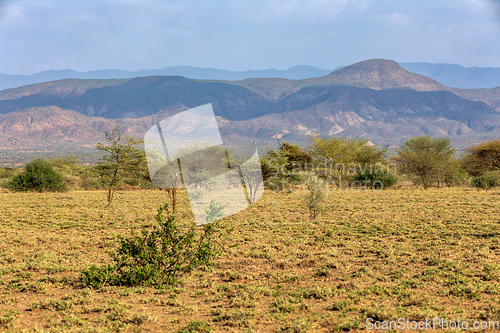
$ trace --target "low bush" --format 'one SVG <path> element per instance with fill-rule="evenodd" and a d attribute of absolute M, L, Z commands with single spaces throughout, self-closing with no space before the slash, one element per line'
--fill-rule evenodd
<path fill-rule="evenodd" d="M 472 178 L 471 185 L 479 189 L 483 189 L 488 190 L 499 185 L 500 183 L 500 172 L 498 171 L 489 171 L 484 174 L 480 176 Z"/>
<path fill-rule="evenodd" d="M 99 288 L 106 284 L 125 286 L 148 285 L 161 286 L 181 283 L 179 278 L 182 274 L 191 272 L 195 268 L 205 268 L 213 265 L 213 259 L 222 253 L 222 240 L 219 226 L 217 222 L 205 224 L 202 231 L 197 229 L 194 224 L 186 228 L 182 228 L 176 221 L 174 216 L 170 214 L 165 219 L 161 216 L 164 211 L 168 211 L 168 204 L 159 208 L 156 217 L 158 225 L 150 226 L 144 226 L 141 235 L 132 234 L 130 238 L 118 237 L 119 246 L 118 251 L 109 253 L 113 260 L 112 265 L 104 265 L 100 267 L 94 266 L 82 271 L 81 278 L 84 284 L 95 288 Z"/>
<path fill-rule="evenodd" d="M 14 168 L 10 167 L 7 167 L 0 169 L 0 179 L 10 178 L 14 176 L 16 171 Z"/>
<path fill-rule="evenodd" d="M 305 197 L 304 196 L 303 201 L 306 206 L 308 210 L 310 219 L 315 219 L 319 215 L 324 213 L 326 209 L 325 204 L 326 199 L 327 195 L 327 190 L 325 182 L 316 176 L 311 176 L 307 181 L 305 185 L 307 190 Z"/>
<path fill-rule="evenodd" d="M 55 171 L 50 163 L 39 158 L 31 162 L 26 165 L 23 172 L 13 177 L 6 185 L 6 187 L 16 191 L 35 191 L 39 192 L 48 191 L 61 191 L 67 189 L 64 185 L 63 178 L 59 173 Z"/>
<path fill-rule="evenodd" d="M 377 189 L 383 189 L 392 186 L 398 182 L 397 178 L 386 170 L 378 172 L 370 172 L 372 171 L 359 172 L 353 176 L 352 180 L 357 181 L 370 188 Z"/>
<path fill-rule="evenodd" d="M 468 173 L 462 166 L 459 161 L 455 159 L 451 159 L 449 162 L 447 167 L 444 173 L 444 182 L 448 187 L 455 186 L 467 185 L 470 181 L 470 177 Z"/>

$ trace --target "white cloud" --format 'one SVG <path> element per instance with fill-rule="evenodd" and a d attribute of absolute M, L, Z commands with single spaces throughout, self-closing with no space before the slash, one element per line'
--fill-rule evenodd
<path fill-rule="evenodd" d="M 391 21 L 395 24 L 397 25 L 408 26 L 410 25 L 410 20 L 408 16 L 404 14 L 397 12 L 395 12 L 390 15 L 390 17 Z"/>

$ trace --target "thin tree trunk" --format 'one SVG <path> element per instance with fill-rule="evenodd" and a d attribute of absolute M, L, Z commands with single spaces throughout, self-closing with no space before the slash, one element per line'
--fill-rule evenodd
<path fill-rule="evenodd" d="M 177 205 L 177 200 L 176 196 L 178 180 L 178 177 L 175 177 L 175 181 L 172 173 L 170 173 L 170 175 L 172 187 L 173 188 L 169 189 L 170 198 L 171 200 L 173 213 L 176 213 Z"/>
<path fill-rule="evenodd" d="M 176 196 L 177 188 L 173 188 L 172 191 L 172 201 L 173 213 L 175 213 L 177 209 L 177 201 Z"/>
<path fill-rule="evenodd" d="M 112 200 L 112 193 L 113 187 L 115 183 L 117 175 L 118 169 L 118 165 L 115 169 L 111 183 L 109 188 L 108 195 L 108 205 L 110 205 Z"/>

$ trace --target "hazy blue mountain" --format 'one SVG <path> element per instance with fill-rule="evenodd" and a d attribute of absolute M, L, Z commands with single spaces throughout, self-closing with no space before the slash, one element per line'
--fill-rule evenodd
<path fill-rule="evenodd" d="M 237 80 L 243 80 L 249 78 L 270 78 L 277 77 L 295 80 L 317 77 L 326 75 L 333 71 L 318 68 L 312 66 L 298 65 L 285 70 L 270 69 L 260 70 L 235 71 L 223 70 L 212 68 L 203 68 L 188 66 L 175 66 L 158 69 L 133 71 L 117 70 L 99 70 L 84 72 L 78 72 L 70 69 L 64 70 L 49 70 L 30 75 L 11 75 L 0 73 L 0 90 L 19 87 L 26 85 L 71 78 L 82 79 L 124 79 L 149 76 L 180 76 L 193 79 L 222 80 L 232 81 Z"/>
<path fill-rule="evenodd" d="M 480 88 L 492 88 L 500 86 L 500 68 L 487 67 L 489 68 L 470 67 L 466 68 L 459 65 L 440 63 L 435 64 L 431 63 L 422 63 L 400 63 L 401 67 L 411 72 L 429 77 L 448 87 L 467 89 Z"/>
<path fill-rule="evenodd" d="M 324 76 L 343 67 L 337 67 L 330 70 L 304 65 L 298 65 L 285 70 L 272 69 L 258 70 L 235 71 L 187 66 L 174 66 L 157 69 L 132 71 L 120 70 L 99 70 L 84 72 L 79 72 L 72 70 L 49 70 L 30 75 L 11 75 L 0 73 L 0 90 L 19 87 L 26 85 L 71 78 L 82 79 L 124 79 L 149 76 L 179 76 L 194 79 L 237 81 L 252 78 L 280 78 L 294 80 L 299 80 Z M 476 88 L 491 88 L 500 86 L 500 68 L 481 68 L 475 67 L 465 68 L 459 65 L 449 64 L 436 64 L 419 62 L 421 63 L 401 63 L 402 67 L 410 72 L 429 77 L 448 87 L 467 89 Z"/>

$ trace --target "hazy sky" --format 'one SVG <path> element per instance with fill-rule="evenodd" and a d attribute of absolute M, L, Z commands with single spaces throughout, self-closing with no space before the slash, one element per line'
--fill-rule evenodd
<path fill-rule="evenodd" d="M 284 69 L 301 63 L 327 69 L 373 58 L 391 59 L 400 62 L 442 62 L 481 67 L 500 67 L 500 6 L 498 0 L 8 0 L 0 1 L 0 72 L 11 74 L 29 74 L 49 69 L 71 69 L 82 71 L 101 69 L 124 69 L 128 70 L 149 69 L 178 65 L 186 65 L 234 70 L 275 68 Z"/>

